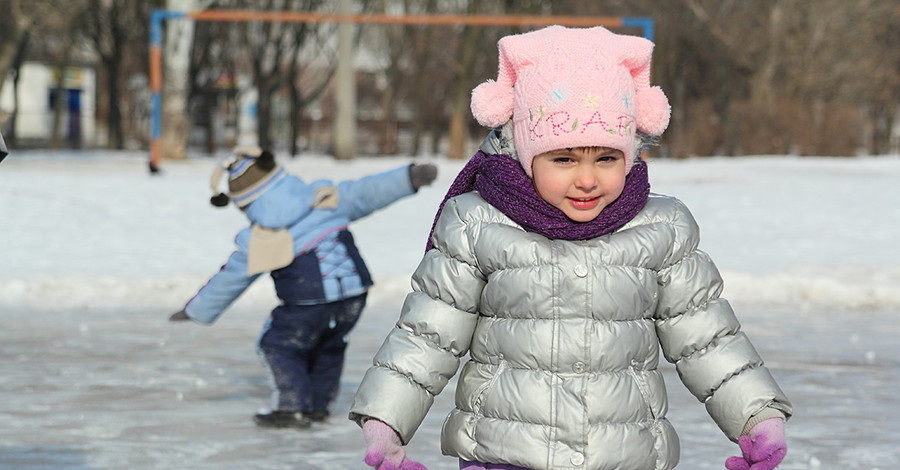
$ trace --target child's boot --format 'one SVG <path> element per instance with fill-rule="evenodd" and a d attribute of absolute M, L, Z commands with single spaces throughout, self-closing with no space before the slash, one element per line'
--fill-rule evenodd
<path fill-rule="evenodd" d="M 311 419 L 302 413 L 297 411 L 281 410 L 273 410 L 268 413 L 259 413 L 253 416 L 254 421 L 258 426 L 273 428 L 308 428 L 311 424 Z"/>
<path fill-rule="evenodd" d="M 329 411 L 325 410 L 320 410 L 314 411 L 304 414 L 313 422 L 325 422 L 330 415 Z"/>

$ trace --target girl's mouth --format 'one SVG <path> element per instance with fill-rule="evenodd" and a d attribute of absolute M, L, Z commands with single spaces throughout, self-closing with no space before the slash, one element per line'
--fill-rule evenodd
<path fill-rule="evenodd" d="M 600 200 L 600 195 L 595 197 L 587 198 L 573 198 L 571 197 L 567 198 L 575 209 L 582 210 L 589 210 L 594 208 L 598 205 Z"/>

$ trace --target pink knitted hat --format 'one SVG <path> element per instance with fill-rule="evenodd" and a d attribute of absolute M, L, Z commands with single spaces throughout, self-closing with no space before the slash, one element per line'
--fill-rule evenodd
<path fill-rule="evenodd" d="M 556 149 L 586 146 L 603 146 L 620 150 L 626 155 L 627 171 L 631 168 L 636 142 L 636 130 L 655 136 L 662 134 L 669 122 L 670 110 L 668 100 L 660 88 L 650 86 L 650 66 L 653 43 L 641 37 L 616 34 L 602 27 L 579 29 L 551 26 L 536 31 L 503 37 L 499 42 L 499 69 L 497 81 L 487 80 L 472 91 L 471 109 L 476 120 L 484 126 L 499 127 L 512 118 L 515 144 L 518 157 L 527 174 L 531 175 L 531 163 L 535 155 Z"/>

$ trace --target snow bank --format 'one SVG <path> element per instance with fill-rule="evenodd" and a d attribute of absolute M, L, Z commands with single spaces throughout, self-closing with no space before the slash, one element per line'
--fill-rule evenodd
<path fill-rule="evenodd" d="M 168 311 L 179 308 L 218 268 L 231 251 L 233 235 L 246 223 L 238 210 L 214 210 L 209 204 L 208 177 L 216 161 L 207 157 L 164 162 L 164 175 L 150 177 L 146 171 L 146 155 L 139 152 L 31 152 L 16 152 L 0 166 L 0 295 L 3 305 L 46 305 L 69 309 L 120 308 L 141 304 Z M 848 158 L 749 157 L 651 161 L 652 190 L 681 198 L 690 207 L 702 230 L 701 248 L 711 254 L 726 279 L 725 296 L 736 303 L 783 306 L 787 308 L 900 309 L 900 251 L 895 244 L 900 240 L 900 184 L 900 157 Z M 399 305 L 409 289 L 409 276 L 419 262 L 436 207 L 464 162 L 429 158 L 441 168 L 437 183 L 351 226 L 377 283 L 370 302 Z M 302 156 L 295 159 L 279 158 L 290 171 L 307 179 L 351 179 L 416 161 L 407 157 L 360 158 L 347 163 L 320 156 Z M 257 282 L 240 301 L 268 307 L 275 301 L 270 282 Z"/>

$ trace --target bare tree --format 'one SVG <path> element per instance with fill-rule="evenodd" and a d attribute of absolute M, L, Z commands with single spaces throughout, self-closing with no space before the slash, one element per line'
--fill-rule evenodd
<path fill-rule="evenodd" d="M 297 72 L 290 70 L 297 66 L 301 49 L 307 36 L 311 34 L 312 29 L 307 24 L 272 22 L 252 22 L 241 25 L 242 41 L 246 48 L 246 54 L 252 70 L 252 81 L 258 92 L 257 111 L 257 134 L 259 145 L 268 148 L 272 146 L 272 101 L 274 94 L 286 84 L 297 78 Z M 281 1 L 276 0 L 258 0 L 252 3 L 256 9 L 271 11 L 284 11 L 311 10 L 317 7 L 320 2 L 313 0 Z M 297 85 L 291 84 L 288 88 L 292 89 Z M 300 101 L 293 105 L 303 105 Z M 290 135 L 296 134 L 291 130 Z"/>
<path fill-rule="evenodd" d="M 317 71 L 317 67 L 309 67 L 304 59 L 303 50 L 311 38 L 314 44 L 310 45 L 313 50 L 322 51 L 321 47 L 324 40 L 315 33 L 321 29 L 310 25 L 303 25 L 294 36 L 292 47 L 294 52 L 288 55 L 291 61 L 287 64 L 287 71 L 285 79 L 290 98 L 289 154 L 293 157 L 299 153 L 298 145 L 301 121 L 304 109 L 323 94 L 336 70 L 333 65 L 326 65 Z M 333 57 L 335 55 L 319 52 L 319 56 Z"/>
<path fill-rule="evenodd" d="M 106 76 L 106 87 L 105 92 L 108 109 L 106 120 L 109 136 L 108 147 L 122 150 L 125 146 L 125 136 L 123 130 L 123 114 L 121 108 L 121 92 L 123 80 L 123 64 L 135 41 L 139 40 L 145 50 L 150 12 L 155 3 L 141 0 L 88 0 L 83 24 L 84 30 L 92 42 L 98 54 Z"/>
<path fill-rule="evenodd" d="M 6 76 L 12 75 L 13 106 L 6 123 L 0 120 L 0 129 L 5 128 L 8 138 L 9 143 L 12 147 L 17 145 L 17 119 L 19 107 L 19 93 L 18 93 L 21 76 L 21 68 L 25 55 L 29 41 L 30 34 L 27 30 L 21 37 L 11 65 L 10 64 L 9 72 Z M 0 91 L 2 91 L 2 83 L 0 83 Z"/>
<path fill-rule="evenodd" d="M 483 29 L 475 26 L 465 26 L 460 34 L 462 39 L 457 52 L 457 58 L 455 66 L 456 84 L 450 97 L 451 116 L 450 121 L 450 144 L 447 155 L 450 158 L 467 158 L 470 153 L 466 147 L 469 135 L 467 122 L 469 121 L 469 97 L 473 83 L 472 67 L 475 62 Z M 481 7 L 481 0 L 471 0 L 467 7 L 467 13 L 472 14 L 480 13 Z"/>
<path fill-rule="evenodd" d="M 426 72 L 432 55 L 429 46 L 434 35 L 434 27 L 415 27 L 412 56 L 413 56 L 412 64 L 413 73 L 412 82 L 413 136 L 413 146 L 411 152 L 414 156 L 421 152 L 421 143 L 424 133 L 426 116 L 428 112 L 428 90 L 429 78 L 434 76 Z M 425 5 L 423 13 L 429 14 L 435 11 L 437 0 L 428 0 Z"/>
<path fill-rule="evenodd" d="M 202 22 L 195 26 L 187 76 L 191 78 L 187 96 L 187 108 L 193 110 L 192 116 L 199 118 L 199 122 L 193 121 L 193 126 L 202 126 L 205 130 L 206 152 L 212 154 L 216 152 L 218 140 L 216 133 L 215 116 L 218 105 L 218 94 L 223 85 L 229 87 L 234 85 L 233 81 L 236 73 L 236 58 L 234 53 L 237 48 L 231 24 L 219 22 Z M 183 119 L 187 118 L 187 111 L 182 111 Z M 223 79 L 227 80 L 224 84 L 219 81 Z"/>
<path fill-rule="evenodd" d="M 22 0 L 0 0 L 0 11 L 4 12 L 0 17 L 0 91 L 2 91 L 7 73 L 7 71 L 14 62 L 17 51 L 21 50 L 23 42 L 25 39 L 29 24 L 28 19 L 22 14 Z"/>
<path fill-rule="evenodd" d="M 379 36 L 384 45 L 381 49 L 385 51 L 382 55 L 385 64 L 381 74 L 381 95 L 380 104 L 383 129 L 379 134 L 379 154 L 393 154 L 398 152 L 398 133 L 397 110 L 403 99 L 400 95 L 405 77 L 404 67 L 409 58 L 408 36 L 411 26 L 405 25 L 389 25 L 378 28 Z M 403 13 L 411 13 L 409 0 L 404 0 L 400 5 L 393 5 L 401 7 Z M 390 9 L 389 0 L 380 0 L 379 9 L 385 12 Z"/>

